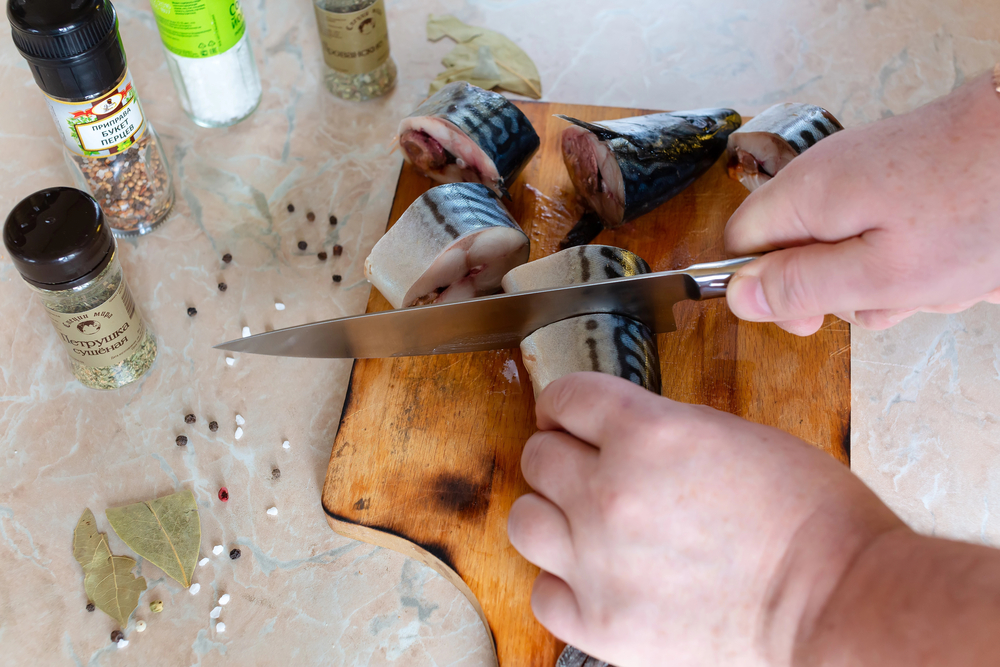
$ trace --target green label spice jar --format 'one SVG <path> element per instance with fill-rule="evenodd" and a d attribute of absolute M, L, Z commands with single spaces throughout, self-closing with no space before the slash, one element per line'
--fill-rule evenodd
<path fill-rule="evenodd" d="M 261 101 L 262 88 L 251 48 L 241 7 L 237 0 L 150 0 L 164 47 L 167 63 L 183 109 L 195 123 L 204 127 L 218 127 L 231 125 L 249 116 Z"/>
<path fill-rule="evenodd" d="M 126 64 L 126 57 L 120 41 L 115 10 L 108 0 L 8 0 L 7 13 L 15 46 L 26 60 L 36 82 L 45 94 L 49 110 L 64 145 L 67 162 L 78 186 L 92 194 L 103 209 L 112 231 L 119 235 L 145 234 L 165 218 L 172 206 L 174 197 L 170 173 L 157 136 L 146 119 Z"/>
<path fill-rule="evenodd" d="M 36 292 L 69 356 L 74 375 L 86 386 L 97 389 L 114 389 L 137 380 L 151 367 L 157 352 L 155 338 L 143 321 L 123 275 L 114 238 L 96 201 L 85 193 L 69 187 L 57 187 L 36 192 L 18 203 L 8 216 L 3 229 L 4 246 L 25 282 Z"/>
<path fill-rule="evenodd" d="M 325 70 L 324 81 L 330 92 L 345 99 L 358 101 L 370 99 L 385 94 L 394 86 L 397 74 L 396 65 L 390 56 L 388 31 L 384 4 L 384 0 L 314 0 L 314 7 L 324 56 Z"/>

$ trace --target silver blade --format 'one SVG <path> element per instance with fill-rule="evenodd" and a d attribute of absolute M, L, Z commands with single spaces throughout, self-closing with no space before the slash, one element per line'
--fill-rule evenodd
<path fill-rule="evenodd" d="M 336 319 L 267 332 L 217 345 L 215 349 L 279 356 L 318 358 L 381 358 L 469 352 L 517 347 L 524 338 L 541 327 L 575 316 L 598 313 L 615 313 L 641 321 L 657 334 L 675 330 L 672 306 L 681 300 L 723 295 L 731 273 L 747 259 L 694 266 L 680 271 L 663 272 L 544 290 L 486 297 L 467 301 L 423 306 Z"/>

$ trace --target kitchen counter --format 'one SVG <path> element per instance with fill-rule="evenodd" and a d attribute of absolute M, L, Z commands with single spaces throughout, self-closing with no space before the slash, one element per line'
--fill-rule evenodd
<path fill-rule="evenodd" d="M 426 14 L 445 13 L 501 31 L 522 45 L 540 67 L 546 100 L 645 108 L 730 106 L 750 115 L 784 99 L 824 105 L 849 127 L 907 111 L 946 92 L 1000 60 L 1000 3 L 904 0 L 730 2 L 669 7 L 656 0 L 609 3 L 561 0 L 387 1 L 393 52 L 401 82 L 388 97 L 361 105 L 336 100 L 322 89 L 318 37 L 309 3 L 247 2 L 243 7 L 264 86 L 264 101 L 251 118 L 232 128 L 211 131 L 194 126 L 179 109 L 148 3 L 118 0 L 122 34 L 137 91 L 170 159 L 178 200 L 167 223 L 147 237 L 119 241 L 126 277 L 161 346 L 153 371 L 139 383 L 111 393 L 87 390 L 75 382 L 48 320 L 5 256 L 0 259 L 0 434 L 0 559 L 0 642 L 4 664 L 89 665 L 161 664 L 474 666 L 493 664 L 487 635 L 466 598 L 430 570 L 393 552 L 342 538 L 329 529 L 318 500 L 346 389 L 351 363 L 239 356 L 231 367 L 210 345 L 239 335 L 244 325 L 254 332 L 362 312 L 369 289 L 362 276 L 363 260 L 385 226 L 400 162 L 391 144 L 397 121 L 420 101 L 451 44 L 425 41 Z M 914 317 L 889 332 L 852 331 L 853 468 L 902 516 L 923 531 L 1000 544 L 1000 473 L 996 473 L 1000 378 L 1000 333 L 995 306 L 980 306 L 963 315 Z M 101 612 L 87 613 L 80 568 L 71 556 L 72 531 L 85 506 L 93 510 L 114 554 L 130 554 L 104 519 L 104 509 L 175 492 L 192 489 L 202 517 L 202 552 L 211 562 L 195 571 L 202 590 L 194 597 L 147 562 L 139 566 L 149 585 L 126 631 L 130 644 L 121 650 L 108 642 L 116 623 Z M 41 187 L 71 183 L 44 100 L 1 25 L 0 78 L 6 104 L 0 139 L 0 211 Z M 221 615 L 227 630 L 219 634 L 209 612 L 223 592 L 233 596 Z M 210 553 L 216 543 L 243 551 L 239 561 Z M 246 420 L 242 439 L 233 438 L 237 413 Z M 163 600 L 163 613 L 150 613 L 151 600 Z M 228 504 L 216 499 L 221 485 L 229 489 Z M 139 618 L 149 625 L 141 635 L 133 627 Z"/>

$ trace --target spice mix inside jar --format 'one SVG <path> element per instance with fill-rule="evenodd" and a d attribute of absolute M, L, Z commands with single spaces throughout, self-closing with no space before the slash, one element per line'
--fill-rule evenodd
<path fill-rule="evenodd" d="M 4 244 L 17 270 L 39 298 L 69 356 L 74 374 L 85 386 L 97 389 L 115 389 L 141 378 L 152 365 L 157 353 L 155 338 L 144 322 L 123 276 L 115 242 L 102 211 L 93 198 L 75 188 L 57 187 L 39 191 L 19 202 L 7 217 L 3 232 Z"/>
<path fill-rule="evenodd" d="M 325 64 L 324 83 L 330 92 L 347 100 L 362 101 L 380 96 L 391 90 L 396 81 L 397 68 L 390 55 L 389 42 L 384 0 L 313 0 Z"/>
<path fill-rule="evenodd" d="M 153 229 L 169 214 L 174 198 L 170 172 L 158 138 L 146 119 L 130 75 L 120 38 L 115 10 L 108 0 L 8 0 L 7 11 L 15 46 L 27 61 L 36 83 L 46 95 L 47 104 L 63 143 L 68 164 L 78 186 L 91 194 L 104 210 L 108 224 L 116 235 L 145 234 Z"/>

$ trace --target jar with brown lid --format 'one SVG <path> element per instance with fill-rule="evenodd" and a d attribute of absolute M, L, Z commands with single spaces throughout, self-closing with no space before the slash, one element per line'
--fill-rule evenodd
<path fill-rule="evenodd" d="M 87 387 L 98 389 L 115 389 L 141 378 L 152 365 L 157 353 L 155 338 L 144 322 L 123 275 L 115 241 L 101 209 L 89 195 L 73 188 L 57 187 L 39 191 L 19 202 L 7 217 L 3 232 L 4 244 L 18 272 L 39 298 L 69 356 L 74 376 Z"/>

